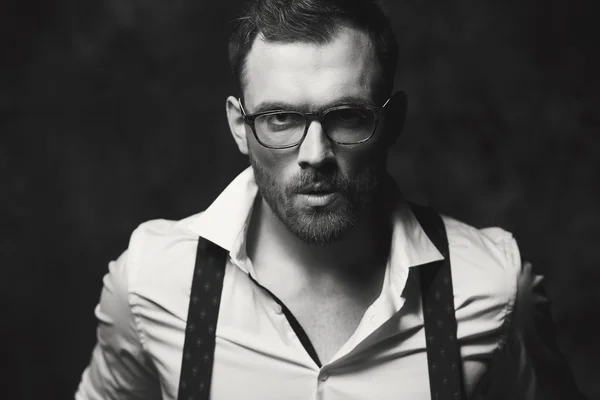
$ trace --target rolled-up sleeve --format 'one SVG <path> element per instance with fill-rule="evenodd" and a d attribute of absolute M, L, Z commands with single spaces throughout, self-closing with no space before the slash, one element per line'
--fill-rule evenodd
<path fill-rule="evenodd" d="M 151 360 L 144 349 L 144 339 L 136 324 L 136 318 L 130 307 L 128 285 L 129 281 L 126 250 L 116 261 L 109 263 L 109 271 L 104 277 L 100 301 L 95 310 L 95 314 L 98 320 L 97 333 L 97 342 L 93 350 L 90 363 L 84 371 L 79 386 L 75 395 L 76 400 L 116 399 L 120 400 L 139 399 L 149 400 L 154 399 L 160 399 L 160 388 L 156 372 Z"/>

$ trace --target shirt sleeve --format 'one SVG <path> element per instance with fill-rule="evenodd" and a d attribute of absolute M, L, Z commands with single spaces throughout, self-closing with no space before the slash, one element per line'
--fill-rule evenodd
<path fill-rule="evenodd" d="M 100 301 L 95 310 L 95 315 L 98 321 L 97 332 L 97 342 L 93 350 L 90 363 L 84 371 L 79 386 L 75 395 L 76 400 L 116 399 L 120 400 L 141 399 L 149 400 L 154 399 L 160 399 L 160 389 L 156 371 L 148 355 L 144 349 L 143 337 L 137 328 L 135 316 L 129 304 L 127 258 L 127 251 L 115 261 L 109 264 L 109 271 L 104 277 Z"/>
<path fill-rule="evenodd" d="M 536 303 L 542 303 L 547 300 L 540 296 L 537 289 L 541 284 L 541 277 L 533 274 L 530 262 L 522 263 L 516 242 L 511 236 L 504 247 L 509 270 L 516 272 L 515 293 L 511 311 L 507 316 L 504 325 L 504 335 L 493 357 L 488 371 L 477 387 L 471 399 L 492 400 L 502 400 L 506 399 L 521 400 L 534 400 L 536 396 L 536 377 L 529 351 L 527 344 L 534 333 L 533 317 Z"/>

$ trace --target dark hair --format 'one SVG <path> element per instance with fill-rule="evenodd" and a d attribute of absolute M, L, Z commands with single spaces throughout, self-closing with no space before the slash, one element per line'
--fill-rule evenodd
<path fill-rule="evenodd" d="M 330 42 L 343 26 L 349 26 L 363 31 L 369 35 L 381 67 L 382 75 L 381 85 L 378 91 L 383 96 L 389 95 L 392 89 L 397 63 L 398 45 L 389 20 L 378 0 L 255 0 L 249 3 L 242 16 L 235 21 L 234 30 L 229 42 L 229 62 L 241 91 L 243 87 L 246 60 L 255 39 L 260 34 L 268 41 L 281 43 L 304 42 L 322 44 Z"/>

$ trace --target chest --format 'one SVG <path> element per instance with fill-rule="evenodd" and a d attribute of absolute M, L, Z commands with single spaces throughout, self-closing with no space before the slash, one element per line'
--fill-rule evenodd
<path fill-rule="evenodd" d="M 358 283 L 340 279 L 323 282 L 315 282 L 311 284 L 289 281 L 282 285 L 280 279 L 275 279 L 264 273 L 262 283 L 254 282 L 257 286 L 265 289 L 284 309 L 288 321 L 305 347 L 312 347 L 322 365 L 327 364 L 352 336 L 355 332 L 367 310 L 380 295 L 384 279 L 384 269 L 382 268 L 369 279 Z"/>
<path fill-rule="evenodd" d="M 367 351 L 356 352 L 350 351 L 351 356 L 336 364 L 334 368 L 316 368 L 310 361 L 284 315 L 277 313 L 276 302 L 249 280 L 247 275 L 228 264 L 216 333 L 216 346 L 214 354 L 212 386 L 213 399 L 243 398 L 264 400 L 274 398 L 306 399 L 319 398 L 330 400 L 346 398 L 365 399 L 389 399 L 394 398 L 429 399 L 429 381 L 425 337 L 415 303 L 419 303 L 419 295 L 405 290 L 408 297 L 396 324 L 386 326 L 395 331 L 378 330 Z M 289 308 L 310 337 L 322 363 L 326 364 L 353 333 L 369 306 L 339 301 L 300 302 L 285 298 L 281 301 Z M 157 366 L 162 382 L 168 383 L 164 398 L 175 398 L 179 381 L 181 361 L 185 352 L 183 348 L 186 331 L 180 317 L 166 318 L 165 307 L 157 308 L 157 302 L 146 302 L 142 296 L 139 311 L 148 338 L 147 347 Z M 461 343 L 465 352 L 476 358 L 485 357 L 493 343 L 482 346 L 481 340 L 463 339 Z M 466 369 L 467 387 L 477 381 L 479 374 Z M 384 315 L 385 310 L 379 301 L 374 306 L 379 316 Z M 465 328 L 474 331 L 482 328 L 481 322 L 472 327 L 467 323 Z M 497 340 L 493 335 L 487 335 L 491 342 Z M 371 309 L 365 317 L 370 321 Z M 390 334 L 394 335 L 394 341 L 389 341 Z M 199 326 L 206 326 L 208 322 L 204 321 Z M 164 317 L 158 319 L 154 317 L 159 314 Z M 192 337 L 191 343 L 196 343 L 196 338 Z M 407 287 L 414 287 L 409 280 Z M 325 371 L 324 380 L 320 371 Z"/>
<path fill-rule="evenodd" d="M 292 319 L 296 319 L 300 326 L 299 330 L 303 330 L 322 364 L 328 363 L 355 332 L 371 302 L 348 298 L 332 300 L 320 299 L 311 299 L 285 303 Z"/>

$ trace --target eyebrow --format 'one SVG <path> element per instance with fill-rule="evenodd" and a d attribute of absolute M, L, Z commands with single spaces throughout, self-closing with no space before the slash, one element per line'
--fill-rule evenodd
<path fill-rule="evenodd" d="M 298 104 L 281 101 L 266 101 L 258 104 L 252 114 L 269 111 L 282 110 L 305 112 L 317 111 L 309 104 Z M 341 105 L 351 104 L 370 105 L 376 105 L 367 97 L 352 95 L 346 95 L 338 98 L 331 102 L 327 103 L 322 106 L 321 110 Z"/>

